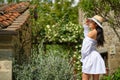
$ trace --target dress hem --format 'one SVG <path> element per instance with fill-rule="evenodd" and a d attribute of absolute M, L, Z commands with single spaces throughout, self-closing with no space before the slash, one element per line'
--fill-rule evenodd
<path fill-rule="evenodd" d="M 90 74 L 106 74 L 106 72 L 100 73 L 93 73 L 83 72 L 81 73 Z"/>

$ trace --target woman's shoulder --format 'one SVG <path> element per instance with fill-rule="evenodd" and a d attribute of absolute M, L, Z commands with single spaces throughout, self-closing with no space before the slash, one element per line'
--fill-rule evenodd
<path fill-rule="evenodd" d="M 95 30 L 90 31 L 87 35 L 89 37 L 96 40 L 97 35 L 97 31 Z"/>

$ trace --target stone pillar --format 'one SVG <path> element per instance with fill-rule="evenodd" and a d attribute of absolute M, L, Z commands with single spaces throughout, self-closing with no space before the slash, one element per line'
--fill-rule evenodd
<path fill-rule="evenodd" d="M 0 34 L 0 80 L 12 80 L 12 59 L 13 53 L 11 41 L 11 37 L 9 36 L 3 35 L 1 36 Z"/>
<path fill-rule="evenodd" d="M 29 19 L 30 13 L 29 15 L 29 10 L 26 10 L 23 14 L 18 17 L 11 25 L 4 29 L 1 29 L 0 32 L 0 80 L 12 80 L 12 63 L 13 58 L 18 58 L 18 60 L 22 60 L 23 57 L 21 52 L 23 51 L 21 50 L 25 51 L 22 53 L 24 54 L 26 55 L 25 59 L 27 59 L 29 56 L 31 52 L 31 27 L 29 25 Z"/>
<path fill-rule="evenodd" d="M 0 60 L 0 80 L 12 80 L 12 61 L 10 60 Z"/>

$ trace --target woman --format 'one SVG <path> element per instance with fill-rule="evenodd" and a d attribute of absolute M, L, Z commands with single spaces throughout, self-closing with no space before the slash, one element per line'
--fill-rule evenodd
<path fill-rule="evenodd" d="M 105 20 L 100 16 L 96 15 L 92 18 L 88 18 L 85 24 L 83 25 L 84 29 L 84 34 L 85 38 L 84 38 L 81 51 L 82 57 L 81 61 L 82 63 L 82 80 L 89 80 L 91 75 L 93 76 L 93 80 L 99 80 L 99 75 L 101 74 L 105 74 L 106 72 L 105 65 L 104 61 L 99 53 L 97 52 L 96 47 L 103 46 L 105 41 L 104 38 L 104 36 L 102 26 L 102 22 Z"/>

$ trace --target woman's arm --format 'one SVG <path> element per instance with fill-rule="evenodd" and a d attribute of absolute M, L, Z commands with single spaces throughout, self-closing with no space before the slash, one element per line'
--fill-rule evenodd
<path fill-rule="evenodd" d="M 86 37 L 89 32 L 89 27 L 88 26 L 89 22 L 88 18 L 84 24 L 83 23 L 84 33 L 84 37 Z"/>
<path fill-rule="evenodd" d="M 84 24 L 83 26 L 84 30 L 84 37 L 86 37 L 89 32 L 89 28 L 88 25 Z"/>

